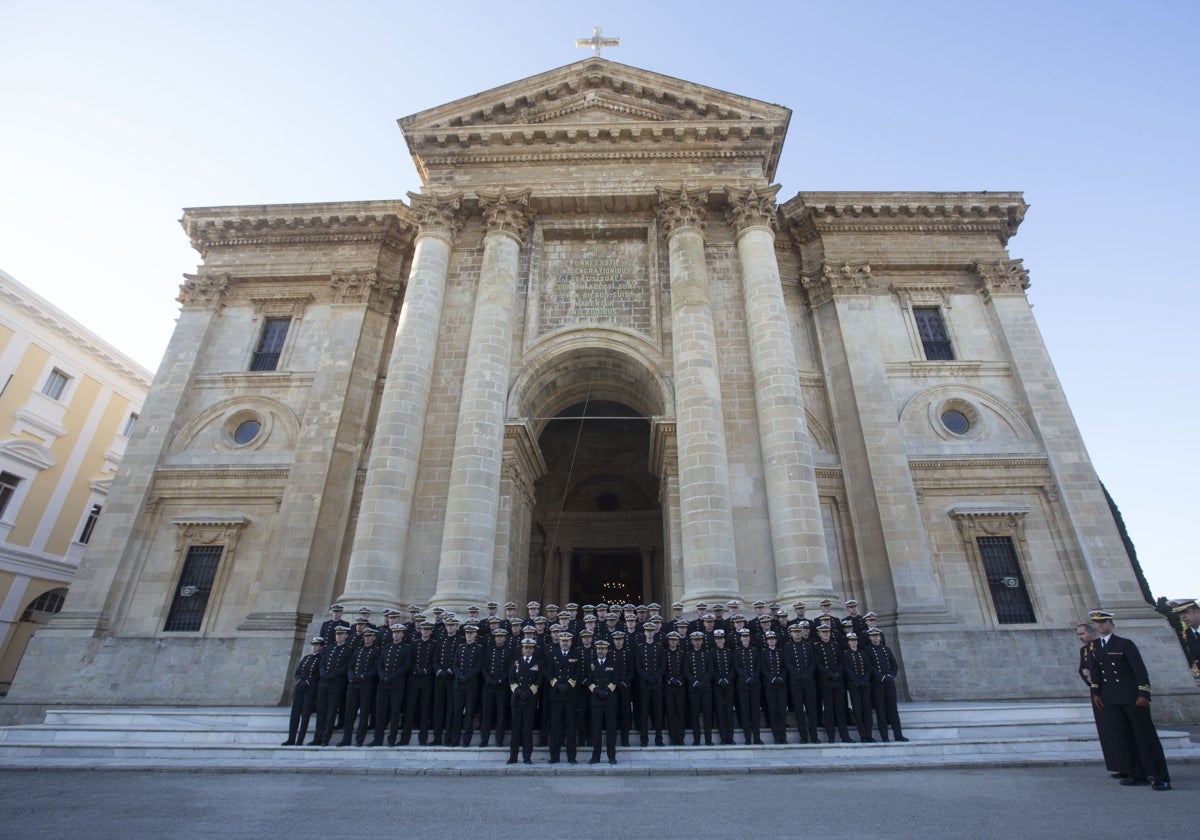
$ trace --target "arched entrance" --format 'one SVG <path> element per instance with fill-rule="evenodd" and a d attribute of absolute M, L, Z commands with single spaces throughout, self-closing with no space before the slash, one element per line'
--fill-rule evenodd
<path fill-rule="evenodd" d="M 648 471 L 651 429 L 650 421 L 622 403 L 600 400 L 572 405 L 547 424 L 538 440 L 547 472 L 535 485 L 535 555 L 543 557 L 541 580 L 531 580 L 532 597 L 559 603 L 646 603 L 661 598 L 663 574 L 660 562 L 663 527 L 657 477 Z"/>
<path fill-rule="evenodd" d="M 521 417 L 537 447 L 545 469 L 533 483 L 529 535 L 529 559 L 525 590 L 528 599 L 561 604 L 664 601 L 671 588 L 668 512 L 663 509 L 660 463 L 653 458 L 673 412 L 670 387 L 653 349 L 642 338 L 615 331 L 588 329 L 560 335 L 540 345 L 513 387 L 509 414 Z"/>

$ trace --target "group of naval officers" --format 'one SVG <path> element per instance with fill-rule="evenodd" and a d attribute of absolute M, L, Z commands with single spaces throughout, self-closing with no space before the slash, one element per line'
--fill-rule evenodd
<path fill-rule="evenodd" d="M 811 619 L 803 602 L 794 603 L 792 617 L 777 604 L 755 601 L 752 615 L 742 615 L 739 602 L 697 604 L 694 618 L 684 618 L 684 604 L 676 602 L 665 617 L 659 604 L 546 605 L 531 600 L 520 617 L 515 602 L 469 607 L 465 621 L 437 606 L 427 616 L 419 605 L 383 610 L 383 624 L 375 626 L 370 608 L 361 608 L 352 620 L 336 602 L 295 670 L 289 731 L 284 746 L 303 746 L 313 711 L 317 718 L 310 746 L 329 746 L 340 731 L 337 746 L 408 746 L 416 730 L 419 746 L 470 746 L 478 730 L 479 746 L 502 745 L 511 729 L 508 763 L 531 762 L 535 728 L 553 763 L 576 763 L 579 744 L 592 747 L 589 763 L 616 762 L 616 745 L 628 746 L 635 727 L 642 746 L 683 746 L 689 724 L 693 745 L 733 744 L 736 726 L 747 744 L 763 744 L 762 729 L 769 730 L 774 743 L 787 744 L 789 704 L 799 743 L 817 743 L 820 728 L 829 742 L 852 742 L 851 725 L 862 742 L 872 742 L 872 710 L 881 741 L 904 741 L 897 709 L 897 661 L 872 611 L 860 616 L 857 600 L 844 601 L 845 617 L 833 616 L 831 599 L 824 599 Z"/>

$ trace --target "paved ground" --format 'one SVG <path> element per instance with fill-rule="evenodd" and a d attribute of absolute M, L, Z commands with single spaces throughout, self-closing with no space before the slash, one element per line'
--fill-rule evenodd
<path fill-rule="evenodd" d="M 999 836 L 1073 838 L 1142 837 L 1151 833 L 1188 834 L 1200 809 L 1200 764 L 1173 767 L 1175 791 L 1159 794 L 1147 788 L 1122 788 L 1098 767 L 1060 767 L 813 773 L 766 775 L 624 777 L 573 779 L 561 777 L 425 777 L 370 777 L 273 774 L 205 774 L 89 771 L 0 771 L 0 836 L 14 840 L 39 837 L 198 839 L 426 836 L 487 836 L 580 837 L 581 827 L 602 826 L 621 835 L 672 838 L 718 835 L 792 837 L 812 834 L 924 840 Z"/>

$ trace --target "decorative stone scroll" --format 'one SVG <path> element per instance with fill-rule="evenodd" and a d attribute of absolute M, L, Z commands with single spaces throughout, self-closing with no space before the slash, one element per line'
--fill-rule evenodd
<path fill-rule="evenodd" d="M 1029 272 L 1023 266 L 1023 261 L 1019 259 L 999 260 L 988 263 L 982 261 L 973 263 L 971 267 L 980 279 L 981 291 L 987 300 L 994 296 L 1007 295 L 1023 295 L 1030 285 Z"/>
<path fill-rule="evenodd" d="M 347 271 L 336 271 L 332 273 L 330 281 L 334 304 L 366 304 L 379 311 L 390 311 L 392 305 L 402 288 L 402 284 L 397 280 L 381 279 L 377 271 L 371 270 L 351 269 Z"/>
<path fill-rule="evenodd" d="M 528 207 L 531 191 L 527 190 L 512 192 L 502 190 L 496 193 L 478 193 L 478 199 L 488 233 L 507 233 L 519 242 L 523 242 L 523 236 L 533 212 Z"/>
<path fill-rule="evenodd" d="M 864 262 L 858 263 L 843 260 L 840 264 L 833 262 L 824 262 L 820 275 L 802 277 L 802 284 L 808 295 L 810 306 L 815 309 L 837 297 L 867 294 L 871 273 L 870 265 Z"/>
<path fill-rule="evenodd" d="M 445 239 L 452 245 L 456 234 L 462 228 L 461 207 L 462 193 L 456 193 L 447 195 L 421 194 L 409 192 L 408 196 L 413 210 L 418 222 L 418 235 L 429 234 L 438 235 Z"/>
<path fill-rule="evenodd" d="M 725 214 L 727 221 L 738 234 L 751 227 L 760 226 L 769 228 L 773 231 L 778 228 L 776 208 L 776 197 L 780 189 L 780 184 L 763 188 L 751 188 L 747 190 L 726 189 L 726 195 L 729 205 Z"/>
<path fill-rule="evenodd" d="M 657 216 L 667 236 L 678 228 L 693 227 L 703 231 L 706 223 L 708 190 L 704 188 L 690 190 L 684 187 L 674 190 L 659 187 L 656 189 L 658 196 Z"/>
<path fill-rule="evenodd" d="M 218 307 L 223 305 L 224 295 L 233 278 L 229 273 L 207 273 L 200 275 L 184 275 L 185 281 L 180 287 L 176 300 L 185 307 L 195 308 Z"/>

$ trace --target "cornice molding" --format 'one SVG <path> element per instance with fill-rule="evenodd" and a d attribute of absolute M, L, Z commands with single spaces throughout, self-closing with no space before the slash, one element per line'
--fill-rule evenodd
<path fill-rule="evenodd" d="M 188 208 L 180 220 L 194 248 L 205 258 L 213 248 L 258 246 L 268 244 L 287 244 L 296 245 L 377 242 L 395 248 L 407 246 L 415 224 L 411 209 L 399 201 L 318 204 L 272 205 L 238 207 Z"/>
<path fill-rule="evenodd" d="M 824 193 L 802 193 L 782 205 L 783 216 L 793 225 L 797 239 L 804 243 L 823 233 L 976 233 L 995 234 L 1003 244 L 1017 231 L 1028 206 L 1019 192 L 985 193 L 828 192 Z"/>
<path fill-rule="evenodd" d="M 376 270 L 354 269 L 332 272 L 330 281 L 333 303 L 344 305 L 364 305 L 385 313 L 390 312 L 393 304 L 402 289 L 402 285 L 399 280 L 382 278 Z"/>

